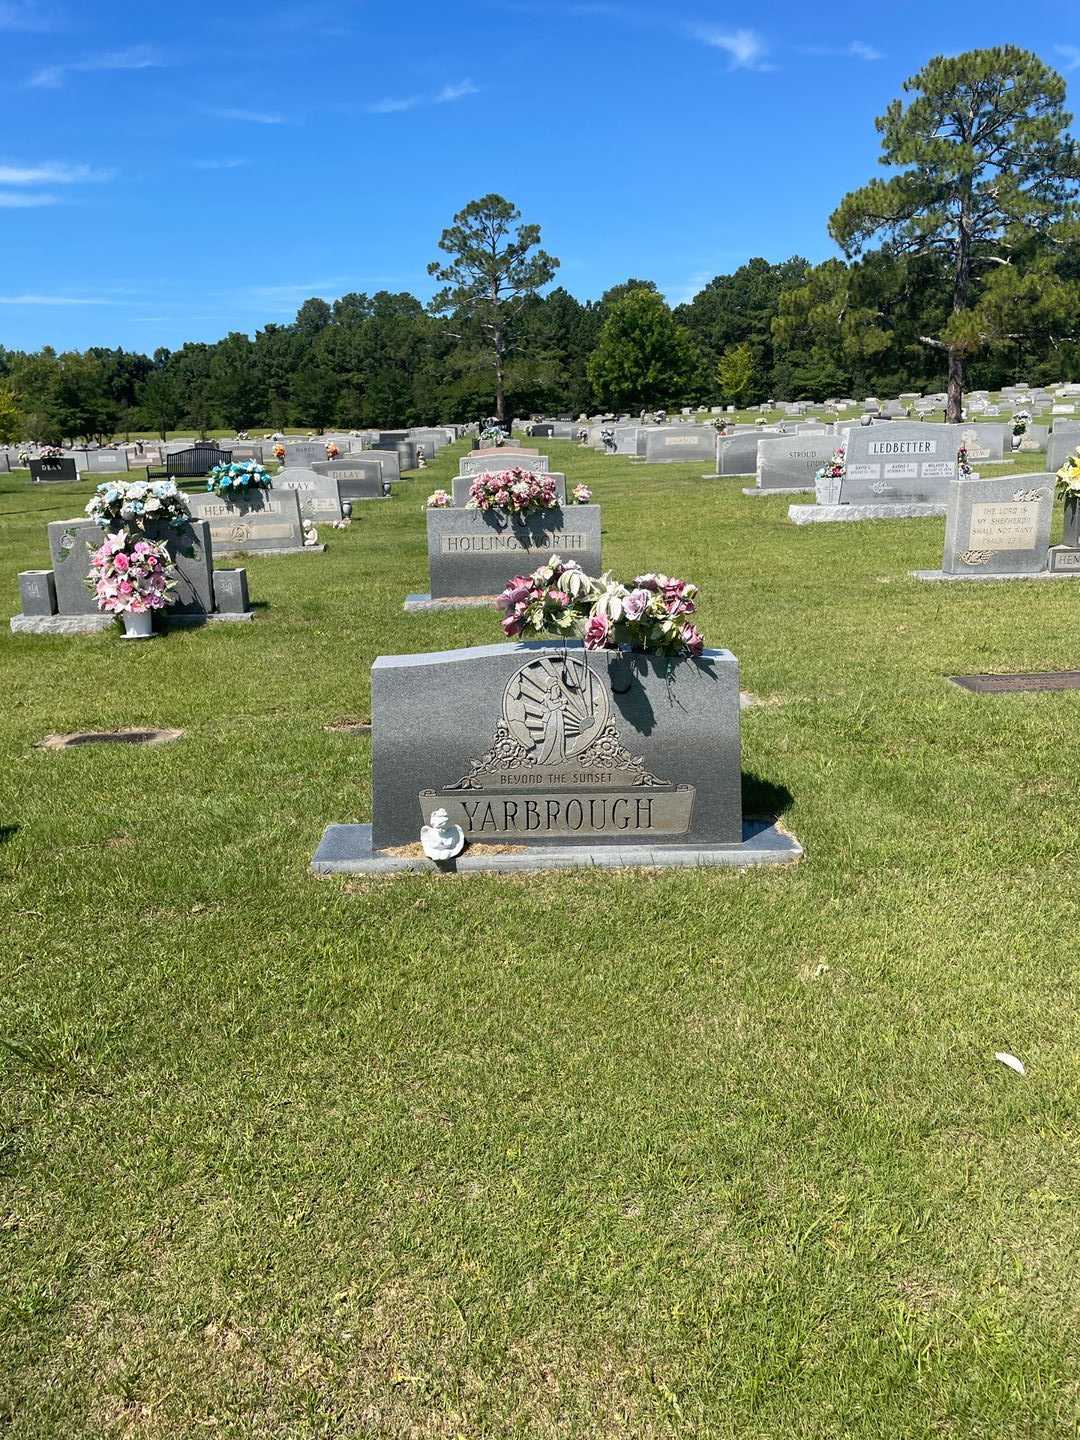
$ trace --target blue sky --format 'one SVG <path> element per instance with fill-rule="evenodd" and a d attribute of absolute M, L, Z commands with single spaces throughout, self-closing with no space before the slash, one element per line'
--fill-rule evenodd
<path fill-rule="evenodd" d="M 431 296 L 427 267 L 442 228 L 467 200 L 494 189 L 515 201 L 562 262 L 558 282 L 584 300 L 632 274 L 655 279 L 674 304 L 751 255 L 827 257 L 826 219 L 842 194 L 874 173 L 878 149 L 873 121 L 907 76 L 934 54 L 999 43 L 1025 44 L 1068 76 L 1072 107 L 1080 110 L 1080 6 L 986 0 L 977 9 L 936 3 L 720 5 L 700 0 L 449 0 L 168 0 L 0 0 L 5 99 L 0 145 L 0 344 L 16 348 L 106 344 L 144 351 L 289 321 L 306 296 L 389 289 Z"/>

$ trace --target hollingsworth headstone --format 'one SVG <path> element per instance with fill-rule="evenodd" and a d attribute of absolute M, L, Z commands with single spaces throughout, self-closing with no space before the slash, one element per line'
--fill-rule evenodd
<path fill-rule="evenodd" d="M 372 668 L 373 818 L 371 826 L 330 826 L 311 867 L 318 873 L 409 866 L 399 849 L 413 844 L 436 811 L 444 809 L 478 850 L 465 850 L 461 867 L 542 868 L 544 864 L 635 863 L 749 863 L 797 858 L 799 846 L 772 827 L 743 827 L 741 794 L 739 666 L 727 650 L 707 650 L 696 660 L 585 651 L 578 641 L 489 645 L 441 653 L 379 657 Z M 494 852 L 485 862 L 484 841 Z"/>
<path fill-rule="evenodd" d="M 514 574 L 529 572 L 553 554 L 576 561 L 587 574 L 601 574 L 601 516 L 598 504 L 539 511 L 527 517 L 511 519 L 501 513 L 460 508 L 430 509 L 426 510 L 430 596 L 409 599 L 431 600 L 498 595 Z"/>
<path fill-rule="evenodd" d="M 304 550 L 304 535 L 299 500 L 294 491 L 283 489 L 266 492 L 254 490 L 245 498 L 226 498 L 211 492 L 188 494 L 188 504 L 193 517 L 208 522 L 214 551 L 220 554 L 241 552 L 260 553 L 293 553 Z"/>

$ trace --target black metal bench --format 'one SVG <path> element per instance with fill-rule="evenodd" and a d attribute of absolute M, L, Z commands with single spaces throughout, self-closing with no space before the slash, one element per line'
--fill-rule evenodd
<path fill-rule="evenodd" d="M 166 479 L 184 479 L 206 477 L 216 465 L 229 463 L 232 451 L 222 449 L 213 443 L 196 443 L 193 447 L 168 455 L 162 465 L 158 468 L 148 466 L 146 470 L 147 480 Z"/>

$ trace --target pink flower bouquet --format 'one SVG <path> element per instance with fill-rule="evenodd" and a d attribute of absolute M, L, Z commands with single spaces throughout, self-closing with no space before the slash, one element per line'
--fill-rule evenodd
<path fill-rule="evenodd" d="M 165 545 L 145 539 L 132 541 L 127 531 L 121 530 L 107 534 L 101 546 L 90 554 L 91 571 L 85 582 L 102 612 L 120 615 L 125 613 L 140 614 L 166 608 L 175 601 L 176 582 L 171 560 Z"/>
<path fill-rule="evenodd" d="M 472 483 L 466 508 L 488 512 L 497 511 L 517 516 L 559 507 L 559 502 L 554 479 L 547 475 L 534 473 L 518 467 L 503 471 L 481 474 Z"/>

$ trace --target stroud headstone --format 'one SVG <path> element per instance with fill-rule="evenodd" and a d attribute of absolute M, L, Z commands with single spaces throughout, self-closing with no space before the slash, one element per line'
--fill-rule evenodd
<path fill-rule="evenodd" d="M 598 575 L 602 572 L 600 507 L 595 504 L 548 510 L 512 520 L 499 513 L 459 508 L 431 509 L 426 510 L 430 593 L 407 598 L 406 609 L 423 608 L 432 601 L 497 596 L 514 574 L 531 571 L 553 554 L 576 561 L 587 574 Z"/>
<path fill-rule="evenodd" d="M 821 436 L 799 435 L 792 437 L 766 437 L 759 440 L 757 446 L 756 489 L 760 491 L 775 491 L 814 490 L 816 471 L 831 458 L 837 443 L 836 437 L 822 434 Z"/>
<path fill-rule="evenodd" d="M 441 809 L 472 843 L 453 868 L 531 869 L 582 864 L 743 864 L 794 859 L 801 853 L 797 843 L 767 825 L 743 824 L 741 794 L 739 666 L 729 650 L 707 650 L 695 660 L 585 651 L 577 641 L 482 646 L 443 653 L 379 657 L 372 668 L 373 824 L 328 827 L 312 865 L 317 873 L 427 868 L 426 861 L 400 854 Z"/>
<path fill-rule="evenodd" d="M 942 568 L 940 572 L 915 572 L 921 579 L 997 579 L 1043 573 L 1047 568 L 1047 556 L 1055 489 L 1054 477 L 1046 473 L 1027 476 L 989 479 L 959 478 L 950 484 Z"/>
<path fill-rule="evenodd" d="M 208 522 L 214 552 L 221 554 L 241 552 L 260 553 L 296 553 L 304 551 L 304 536 L 299 500 L 294 492 L 283 488 L 280 492 L 253 491 L 246 499 L 227 499 L 210 492 L 189 494 L 188 503 L 193 517 Z"/>

